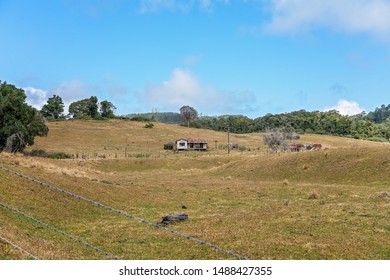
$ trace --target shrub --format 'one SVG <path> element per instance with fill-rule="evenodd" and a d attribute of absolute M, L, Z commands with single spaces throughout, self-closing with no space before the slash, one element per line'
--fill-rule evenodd
<path fill-rule="evenodd" d="M 45 150 L 39 149 L 35 149 L 30 152 L 24 152 L 24 155 L 28 156 L 39 157 L 47 157 L 48 155 L 48 154 Z"/>
<path fill-rule="evenodd" d="M 388 142 L 388 140 L 386 138 L 374 136 L 375 137 L 369 137 L 367 140 L 378 142 Z"/>
<path fill-rule="evenodd" d="M 319 199 L 320 197 L 320 196 L 316 191 L 312 191 L 309 195 L 308 193 L 308 199 Z"/>
<path fill-rule="evenodd" d="M 150 122 L 150 118 L 145 117 L 141 116 L 135 116 L 129 119 L 132 121 L 146 122 Z"/>
<path fill-rule="evenodd" d="M 145 124 L 145 126 L 143 127 L 148 128 L 153 128 L 154 126 L 154 124 L 149 122 L 150 123 Z"/>
<path fill-rule="evenodd" d="M 112 182 L 105 180 L 100 181 L 105 184 L 114 184 Z"/>
<path fill-rule="evenodd" d="M 63 152 L 58 152 L 56 153 L 52 153 L 47 156 L 48 157 L 54 159 L 67 159 L 71 158 L 71 156 Z"/>
<path fill-rule="evenodd" d="M 104 117 L 100 115 L 96 115 L 96 116 L 92 118 L 95 120 L 108 120 L 109 118 Z"/>
<path fill-rule="evenodd" d="M 63 152 L 48 153 L 44 150 L 40 149 L 35 149 L 30 152 L 24 152 L 24 155 L 28 156 L 37 157 L 45 157 L 55 159 L 67 159 L 72 158 L 72 156 Z"/>

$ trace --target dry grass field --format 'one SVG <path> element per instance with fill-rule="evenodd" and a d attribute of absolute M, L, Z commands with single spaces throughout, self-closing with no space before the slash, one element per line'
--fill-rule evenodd
<path fill-rule="evenodd" d="M 167 227 L 253 259 L 390 259 L 390 144 L 364 141 L 330 136 L 303 135 L 298 143 L 322 143 L 323 150 L 292 153 L 272 154 L 263 146 L 260 133 L 231 135 L 231 142 L 240 144 L 243 149 L 230 151 L 214 148 L 227 142 L 226 133 L 155 123 L 152 129 L 144 128 L 144 123 L 119 120 L 106 121 L 70 121 L 49 123 L 49 136 L 37 140 L 27 151 L 42 150 L 48 153 L 63 152 L 73 157 L 69 159 L 54 159 L 35 156 L 0 154 L 0 165 L 71 192 L 156 223 L 166 214 L 186 212 L 190 219 L 180 223 L 171 224 Z M 236 259 L 235 257 L 156 227 L 120 215 L 82 200 L 48 188 L 0 169 L 0 203 L 5 204 L 123 259 Z M 109 257 L 46 227 L 14 211 L 0 206 L 0 237 L 6 238 L 41 259 L 105 259 Z M 175 152 L 163 150 L 163 144 L 183 137 L 202 138 L 208 139 L 210 148 L 207 152 Z M 27 259 L 27 255 L 0 240 L 0 259 Z"/>

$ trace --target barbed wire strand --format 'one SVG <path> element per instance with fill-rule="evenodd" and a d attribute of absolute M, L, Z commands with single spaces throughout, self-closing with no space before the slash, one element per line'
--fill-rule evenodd
<path fill-rule="evenodd" d="M 0 169 L 2 169 L 10 173 L 29 180 L 38 184 L 58 191 L 69 195 L 70 196 L 86 201 L 99 207 L 101 207 L 124 216 L 152 226 L 158 228 L 162 229 L 173 234 L 181 236 L 187 239 L 200 244 L 207 246 L 216 250 L 238 258 L 238 259 L 249 260 L 249 258 L 218 246 L 189 235 L 172 229 L 162 225 L 159 223 L 155 223 L 139 217 L 133 215 L 123 211 L 90 199 L 47 183 L 38 180 L 34 178 L 20 173 L 0 165 Z"/>
<path fill-rule="evenodd" d="M 66 236 L 71 239 L 77 242 L 79 242 L 86 246 L 91 248 L 98 252 L 110 257 L 110 258 L 114 259 L 118 259 L 120 258 L 116 256 L 97 247 L 92 245 L 85 241 L 63 231 L 57 228 L 37 219 L 23 212 L 16 208 L 11 207 L 1 202 L 0 201 L 0 206 L 1 206 L 9 210 L 11 210 L 19 214 L 24 216 L 29 219 L 46 227 L 61 234 Z"/>
<path fill-rule="evenodd" d="M 12 246 L 23 253 L 26 254 L 30 257 L 36 260 L 40 259 L 29 252 L 25 250 L 19 246 L 15 244 L 9 240 L 1 236 L 0 235 L 0 239 Z"/>

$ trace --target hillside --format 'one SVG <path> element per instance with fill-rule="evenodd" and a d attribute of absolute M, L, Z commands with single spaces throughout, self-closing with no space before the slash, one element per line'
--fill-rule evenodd
<path fill-rule="evenodd" d="M 158 123 L 151 129 L 144 128 L 144 123 L 114 120 L 110 121 L 73 121 L 49 123 L 49 136 L 36 139 L 36 144 L 27 151 L 44 150 L 48 153 L 63 152 L 72 155 L 71 159 L 58 160 L 48 158 L 0 154 L 0 165 L 54 186 L 154 223 L 160 222 L 164 214 L 187 212 L 190 218 L 182 223 L 172 224 L 167 227 L 252 259 L 390 259 L 389 237 L 390 155 L 390 144 L 328 136 L 302 135 L 300 143 L 322 143 L 323 150 L 296 153 L 270 154 L 261 142 L 261 133 L 231 134 L 231 142 L 238 143 L 244 148 L 227 154 L 227 150 L 214 148 L 227 142 L 226 133 Z M 38 184 L 0 169 L 0 202 L 23 212 L 123 259 L 235 259 L 236 257 L 137 220 L 128 218 L 88 202 Z M 102 259 L 109 258 L 16 212 L 0 206 L 0 218 L 7 223 L 0 224 L 0 235 L 42 259 Z M 206 152 L 187 152 L 175 153 L 163 150 L 163 144 L 184 137 L 208 139 L 211 149 Z M 5 242 L 0 240 L 0 258 L 23 259 L 27 256 Z"/>

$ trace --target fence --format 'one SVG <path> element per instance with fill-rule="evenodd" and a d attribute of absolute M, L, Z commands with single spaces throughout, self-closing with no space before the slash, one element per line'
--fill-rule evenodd
<path fill-rule="evenodd" d="M 29 252 L 25 250 L 19 246 L 15 244 L 9 240 L 1 236 L 0 235 L 0 239 L 7 243 L 18 250 L 32 258 L 38 260 L 38 258 Z"/>
<path fill-rule="evenodd" d="M 85 241 L 67 233 L 50 225 L 35 218 L 23 212 L 16 208 L 11 207 L 1 202 L 0 201 L 0 206 L 7 209 L 15 212 L 26 217 L 27 218 L 48 228 L 61 234 L 77 242 L 79 242 L 86 246 L 91 248 L 96 251 L 108 256 L 113 259 L 119 259 L 119 257 L 115 256 L 114 255 L 103 250 L 97 247 L 92 245 Z"/>
<path fill-rule="evenodd" d="M 76 198 L 86 201 L 90 203 L 121 215 L 131 219 L 134 219 L 138 221 L 160 229 L 164 230 L 173 234 L 178 235 L 192 241 L 222 252 L 235 257 L 239 259 L 250 260 L 245 256 L 241 255 L 218 246 L 194 237 L 169 228 L 159 223 L 155 223 L 151 221 L 141 218 L 112 207 L 90 199 L 47 183 L 43 182 L 31 177 L 17 172 L 0 165 L 0 169 L 2 169 L 10 173 L 29 180 L 42 186 L 44 186 L 63 193 Z"/>

